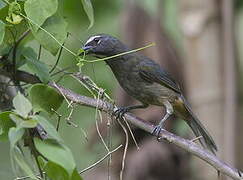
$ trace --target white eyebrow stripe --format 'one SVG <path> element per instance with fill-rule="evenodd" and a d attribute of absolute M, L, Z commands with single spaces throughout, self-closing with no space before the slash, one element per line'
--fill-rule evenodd
<path fill-rule="evenodd" d="M 85 45 L 91 42 L 96 38 L 102 37 L 100 36 L 93 36 L 89 38 L 85 44 Z"/>

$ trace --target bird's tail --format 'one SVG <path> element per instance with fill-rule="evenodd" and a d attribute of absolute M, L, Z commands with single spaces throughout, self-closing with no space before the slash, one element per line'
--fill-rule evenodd
<path fill-rule="evenodd" d="M 180 98 L 182 98 L 185 106 L 188 112 L 190 113 L 191 119 L 187 119 L 186 121 L 187 123 L 190 127 L 194 133 L 197 137 L 201 136 L 203 137 L 203 141 L 201 138 L 199 140 L 201 144 L 205 147 L 206 146 L 211 152 L 215 154 L 216 150 L 217 152 L 217 147 L 213 139 L 209 133 L 203 125 L 192 111 L 189 104 L 183 96 Z"/>

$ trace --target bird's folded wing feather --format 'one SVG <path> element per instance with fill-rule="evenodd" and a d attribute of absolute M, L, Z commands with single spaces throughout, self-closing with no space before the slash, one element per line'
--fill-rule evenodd
<path fill-rule="evenodd" d="M 161 69 L 159 65 L 153 63 L 151 64 L 140 64 L 139 69 L 139 75 L 145 80 L 149 82 L 155 82 L 161 84 L 161 85 L 171 89 L 180 94 L 181 92 L 181 91 L 178 85 L 170 76 L 167 72 Z"/>

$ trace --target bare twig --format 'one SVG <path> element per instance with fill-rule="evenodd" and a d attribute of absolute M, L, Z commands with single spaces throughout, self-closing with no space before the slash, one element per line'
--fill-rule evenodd
<path fill-rule="evenodd" d="M 102 116 L 100 110 L 98 108 L 98 103 L 97 103 L 97 107 L 95 109 L 95 116 L 96 124 L 96 128 L 98 135 L 102 142 L 102 143 L 107 151 L 109 152 L 110 151 L 108 147 L 105 142 L 104 138 L 103 138 L 99 129 L 98 120 L 98 114 L 101 122 L 102 122 Z M 100 93 L 98 93 L 98 97 L 94 99 L 97 99 L 98 101 L 97 102 L 99 101 L 100 97 Z"/>
<path fill-rule="evenodd" d="M 70 125 L 74 127 L 75 128 L 77 128 L 79 126 L 77 125 L 73 122 L 72 123 L 72 119 L 71 121 L 74 109 L 74 106 L 72 100 L 71 102 L 68 106 L 68 108 L 71 108 L 70 112 L 67 118 L 65 118 L 68 125 Z"/>
<path fill-rule="evenodd" d="M 99 160 L 90 166 L 86 168 L 81 171 L 80 170 L 80 174 L 81 174 L 91 169 L 96 166 L 104 160 L 109 156 L 120 148 L 123 146 L 121 145 L 119 146 L 113 150 L 109 152 L 103 157 Z"/>
<path fill-rule="evenodd" d="M 80 128 L 81 132 L 88 143 L 88 137 L 86 132 L 81 126 Z"/>
<path fill-rule="evenodd" d="M 203 136 L 199 136 L 190 140 L 193 142 L 195 142 L 201 139 L 202 137 L 203 139 Z"/>
<path fill-rule="evenodd" d="M 125 118 L 124 121 L 126 124 L 130 133 L 135 145 L 137 148 L 138 151 L 140 149 L 137 142 L 135 137 L 129 124 L 126 120 Z"/>
<path fill-rule="evenodd" d="M 22 177 L 18 177 L 13 180 L 23 180 L 31 178 L 30 176 L 24 176 Z M 37 178 L 41 180 L 40 174 L 39 174 L 35 176 L 37 177 Z M 42 173 L 45 174 L 45 172 Z"/>
<path fill-rule="evenodd" d="M 50 71 L 49 72 L 50 74 L 54 71 L 58 64 L 61 56 L 64 44 L 64 42 L 61 47 L 56 61 L 54 65 Z"/>
<path fill-rule="evenodd" d="M 39 45 L 39 48 L 38 55 L 37 59 L 40 60 L 42 49 L 42 45 Z"/>
<path fill-rule="evenodd" d="M 108 120 L 107 123 L 107 145 L 110 150 L 112 147 L 112 124 L 113 122 L 111 117 L 106 113 L 106 119 Z M 111 170 L 112 154 L 111 155 L 110 153 L 109 158 L 107 162 L 107 172 L 108 180 L 112 179 L 111 178 L 111 172 L 110 174 Z"/>
<path fill-rule="evenodd" d="M 128 133 L 125 127 L 121 122 L 119 118 L 117 118 L 118 123 L 119 123 L 123 130 L 125 134 L 125 144 L 122 160 L 122 165 L 120 173 L 120 180 L 123 180 L 123 175 L 125 167 L 125 161 L 127 153 L 128 146 L 129 140 Z"/>
<path fill-rule="evenodd" d="M 51 108 L 51 112 L 52 110 L 57 117 L 58 118 L 56 127 L 56 131 L 58 131 L 59 130 L 60 122 L 62 115 L 58 113 L 55 109 Z"/>
<path fill-rule="evenodd" d="M 59 67 L 60 70 L 56 72 L 51 74 L 50 76 L 52 77 L 57 75 L 61 73 L 67 73 L 67 70 L 74 69 L 78 66 L 74 65 L 71 65 L 73 66 L 69 66 L 65 68 L 61 69 Z"/>

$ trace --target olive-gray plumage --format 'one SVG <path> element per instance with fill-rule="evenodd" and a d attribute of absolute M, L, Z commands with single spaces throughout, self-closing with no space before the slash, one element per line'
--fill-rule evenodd
<path fill-rule="evenodd" d="M 168 73 L 152 60 L 144 56 L 137 53 L 131 53 L 106 60 L 106 62 L 110 67 L 122 88 L 131 96 L 143 103 L 143 105 L 135 106 L 129 106 L 126 110 L 145 107 L 152 105 L 164 106 L 166 109 L 166 113 L 159 125 L 155 127 L 155 132 L 159 132 L 163 125 L 163 122 L 173 113 L 186 121 L 193 131 L 196 136 L 203 136 L 203 142 L 200 138 L 201 145 L 206 145 L 208 149 L 214 153 L 217 149 L 217 148 L 212 138 L 204 127 L 193 113 L 189 105 L 183 95 L 178 85 Z M 98 57 L 107 57 L 131 50 L 117 39 L 109 35 L 102 34 L 90 37 L 83 48 L 88 54 Z"/>

